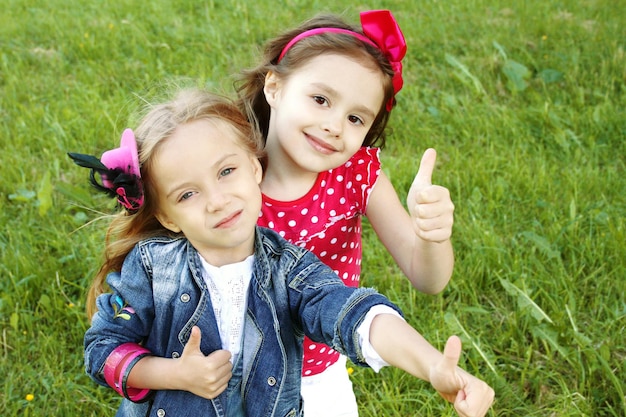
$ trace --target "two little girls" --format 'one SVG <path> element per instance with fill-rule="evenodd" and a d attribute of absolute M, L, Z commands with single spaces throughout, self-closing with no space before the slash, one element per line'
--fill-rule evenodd
<path fill-rule="evenodd" d="M 91 311 L 96 311 L 85 337 L 85 361 L 88 374 L 99 384 L 110 386 L 124 397 L 117 416 L 293 416 L 302 414 L 300 388 L 304 335 L 349 357 L 354 363 L 379 368 L 390 363 L 428 382 L 464 416 L 483 416 L 493 400 L 493 391 L 487 384 L 457 367 L 462 345 L 457 337 L 450 338 L 442 355 L 401 318 L 398 308 L 374 290 L 346 287 L 334 272 L 310 252 L 287 242 L 275 232 L 255 225 L 263 202 L 260 188 L 262 147 L 243 114 L 229 101 L 202 91 L 184 91 L 172 100 L 151 108 L 135 132 L 126 130 L 119 148 L 106 152 L 101 159 L 79 154 L 69 154 L 81 165 L 92 169 L 92 182 L 116 197 L 124 209 L 112 222 L 107 235 L 106 259 L 93 284 Z"/>

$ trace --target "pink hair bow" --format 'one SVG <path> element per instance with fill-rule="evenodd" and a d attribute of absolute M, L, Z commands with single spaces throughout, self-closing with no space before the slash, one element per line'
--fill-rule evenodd
<path fill-rule="evenodd" d="M 276 61 L 280 62 L 292 46 L 301 40 L 308 37 L 326 33 L 334 33 L 347 34 L 356 38 L 381 50 L 390 63 L 394 71 L 394 75 L 392 80 L 394 92 L 394 97 L 391 97 L 386 106 L 387 111 L 391 111 L 395 101 L 395 95 L 399 92 L 403 85 L 402 70 L 402 65 L 401 61 L 405 55 L 406 51 L 406 41 L 395 19 L 389 10 L 373 10 L 360 13 L 362 29 L 365 36 L 353 31 L 334 27 L 321 27 L 302 32 L 289 41 L 282 50 Z"/>
<path fill-rule="evenodd" d="M 77 165 L 91 169 L 90 181 L 97 189 L 117 198 L 118 202 L 133 214 L 144 204 L 144 194 L 140 171 L 137 146 L 134 134 L 131 129 L 126 129 L 122 135 L 120 147 L 104 152 L 100 160 L 96 156 L 74 153 L 67 153 Z M 96 172 L 100 175 L 102 184 L 98 183 L 95 177 Z"/>
<path fill-rule="evenodd" d="M 394 95 L 399 92 L 403 85 L 402 70 L 402 65 L 401 61 L 405 55 L 407 47 L 405 39 L 400 28 L 392 14 L 389 10 L 373 10 L 360 13 L 362 29 L 365 35 L 374 42 L 388 59 L 394 71 L 393 81 Z M 394 103 L 394 97 L 387 104 L 387 110 L 390 111 Z"/>

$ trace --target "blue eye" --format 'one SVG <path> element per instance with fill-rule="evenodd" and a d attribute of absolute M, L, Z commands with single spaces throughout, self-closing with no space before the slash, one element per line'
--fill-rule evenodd
<path fill-rule="evenodd" d="M 222 177 L 227 176 L 233 173 L 235 169 L 233 168 L 227 168 L 223 170 L 222 170 L 219 175 Z"/>
<path fill-rule="evenodd" d="M 183 201 L 189 199 L 194 193 L 190 191 L 183 193 L 180 198 L 179 201 Z"/>

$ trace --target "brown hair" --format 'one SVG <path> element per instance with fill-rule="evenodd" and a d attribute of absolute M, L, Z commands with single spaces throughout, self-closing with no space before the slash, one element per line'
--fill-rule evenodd
<path fill-rule="evenodd" d="M 281 78 L 287 79 L 291 74 L 310 60 L 323 54 L 339 54 L 350 58 L 373 70 L 380 70 L 385 75 L 384 98 L 379 112 L 362 145 L 383 147 L 385 142 L 385 130 L 390 114 L 385 105 L 394 95 L 392 81 L 394 72 L 387 59 L 379 49 L 348 34 L 326 33 L 304 38 L 292 46 L 278 63 L 278 57 L 286 45 L 296 36 L 308 30 L 323 27 L 341 28 L 362 34 L 361 30 L 348 24 L 336 15 L 323 14 L 306 21 L 296 28 L 287 31 L 266 43 L 262 55 L 260 65 L 243 71 L 235 86 L 239 98 L 237 102 L 241 110 L 247 114 L 249 120 L 256 125 L 265 139 L 268 133 L 270 113 L 270 109 L 263 92 L 266 76 L 270 70 Z"/>
<path fill-rule="evenodd" d="M 124 211 L 115 215 L 108 228 L 105 242 L 104 261 L 94 279 L 87 297 L 87 314 L 91 318 L 96 311 L 96 298 L 106 291 L 106 276 L 111 272 L 120 271 L 125 258 L 132 249 L 139 241 L 154 236 L 175 235 L 160 224 L 155 216 L 157 201 L 152 173 L 153 156 L 161 144 L 173 134 L 177 127 L 196 120 L 222 120 L 230 124 L 238 134 L 239 143 L 245 150 L 258 157 L 263 167 L 265 159 L 262 141 L 258 133 L 247 120 L 245 116 L 230 99 L 198 89 L 187 89 L 178 92 L 172 100 L 149 107 L 135 132 L 138 148 L 140 168 L 145 194 L 144 204 L 138 211 L 132 214 Z"/>

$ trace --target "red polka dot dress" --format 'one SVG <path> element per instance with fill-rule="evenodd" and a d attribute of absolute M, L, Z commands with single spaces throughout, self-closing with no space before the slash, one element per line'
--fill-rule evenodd
<path fill-rule="evenodd" d="M 361 261 L 361 215 L 365 214 L 369 196 L 380 173 L 379 149 L 363 147 L 348 161 L 342 166 L 319 174 L 316 182 L 309 192 L 298 200 L 287 202 L 274 200 L 264 195 L 262 208 L 258 224 L 273 229 L 292 243 L 308 249 L 314 253 L 326 264 L 332 268 L 347 286 L 355 287 L 359 285 Z M 324 344 L 316 343 L 305 337 L 304 349 L 303 376 L 308 376 L 320 373 L 338 360 L 340 354 Z"/>

